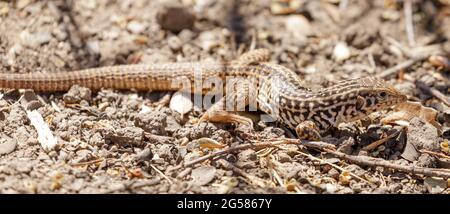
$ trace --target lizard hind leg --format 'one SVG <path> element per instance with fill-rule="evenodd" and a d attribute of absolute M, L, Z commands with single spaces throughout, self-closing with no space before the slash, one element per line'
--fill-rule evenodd
<path fill-rule="evenodd" d="M 212 111 L 208 111 L 200 118 L 199 123 L 205 121 L 215 122 L 222 123 L 236 123 L 248 126 L 248 127 L 253 128 L 253 121 L 250 119 L 246 117 L 238 115 L 232 112 L 222 111 L 218 111 L 214 110 Z"/>
<path fill-rule="evenodd" d="M 255 49 L 244 53 L 235 60 L 231 62 L 234 63 L 232 64 L 243 66 L 251 65 L 257 63 L 262 62 L 266 62 L 270 60 L 270 51 L 267 49 Z"/>

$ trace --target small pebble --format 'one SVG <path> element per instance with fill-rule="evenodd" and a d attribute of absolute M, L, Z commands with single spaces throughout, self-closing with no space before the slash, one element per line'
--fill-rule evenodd
<path fill-rule="evenodd" d="M 163 29 L 168 30 L 174 32 L 178 32 L 184 29 L 191 28 L 193 27 L 196 18 L 195 16 L 188 8 L 184 7 L 167 7 L 169 8 L 165 8 L 159 12 L 158 11 L 157 18 L 158 23 Z"/>
<path fill-rule="evenodd" d="M 182 43 L 180 39 L 176 36 L 172 36 L 168 38 L 167 42 L 170 48 L 174 51 L 179 51 L 181 49 L 182 45 Z"/>
<path fill-rule="evenodd" d="M 67 104 L 70 104 L 79 103 L 83 100 L 86 101 L 90 101 L 91 99 L 92 93 L 90 89 L 85 87 L 77 86 L 79 85 L 73 85 L 67 93 L 63 95 L 64 102 Z"/>
<path fill-rule="evenodd" d="M 3 155 L 8 154 L 12 152 L 16 149 L 17 143 L 17 141 L 13 139 L 10 139 L 5 142 L 1 143 L 0 144 L 0 155 Z"/>
<path fill-rule="evenodd" d="M 347 59 L 351 56 L 350 50 L 346 43 L 344 42 L 338 42 L 334 48 L 333 53 L 333 57 L 334 55 L 335 60 L 339 61 L 343 61 Z"/>
<path fill-rule="evenodd" d="M 146 28 L 146 26 L 140 22 L 133 20 L 134 21 L 130 21 L 127 25 L 127 29 L 132 33 L 135 34 L 139 34 L 143 33 L 143 32 Z"/>
<path fill-rule="evenodd" d="M 32 34 L 25 30 L 19 36 L 23 45 L 32 48 L 38 48 L 42 45 L 49 42 L 52 38 L 52 36 L 50 32 L 40 32 L 34 33 Z"/>
<path fill-rule="evenodd" d="M 151 160 L 153 155 L 151 150 L 149 149 L 151 148 L 145 148 L 145 149 L 136 154 L 136 160 L 141 161 Z"/>

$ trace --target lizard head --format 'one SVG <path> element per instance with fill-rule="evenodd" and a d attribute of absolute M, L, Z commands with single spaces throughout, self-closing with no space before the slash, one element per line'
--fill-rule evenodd
<path fill-rule="evenodd" d="M 354 107 L 353 111 L 349 112 L 345 117 L 349 120 L 355 120 L 360 119 L 364 117 L 373 112 L 380 111 L 394 106 L 407 100 L 406 96 L 392 86 L 380 79 L 371 77 L 367 77 L 358 80 L 359 88 L 356 88 L 353 97 Z"/>
<path fill-rule="evenodd" d="M 364 78 L 342 81 L 332 86 L 320 90 L 314 98 L 316 101 L 311 111 L 322 111 L 322 114 L 334 121 L 334 125 L 344 122 L 348 122 L 361 119 L 369 115 L 370 113 L 383 110 L 394 106 L 407 100 L 407 97 L 386 82 L 380 79 L 372 77 L 366 77 Z"/>

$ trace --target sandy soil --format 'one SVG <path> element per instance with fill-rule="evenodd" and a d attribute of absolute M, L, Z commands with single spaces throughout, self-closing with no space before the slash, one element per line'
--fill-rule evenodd
<path fill-rule="evenodd" d="M 345 7 L 339 0 L 307 1 L 283 1 L 216 0 L 185 0 L 177 1 L 155 0 L 65 0 L 46 1 L 19 0 L 10 2 L 0 1 L 0 71 L 12 73 L 69 71 L 78 69 L 121 64 L 195 61 L 202 60 L 231 60 L 253 47 L 269 49 L 272 53 L 271 60 L 294 70 L 313 88 L 328 86 L 343 79 L 375 75 L 426 52 L 429 48 L 440 53 L 438 62 L 425 58 L 417 61 L 407 68 L 388 75 L 385 79 L 407 95 L 410 100 L 417 101 L 440 112 L 437 121 L 443 126 L 443 132 L 439 134 L 434 126 L 419 118 L 413 118 L 407 126 L 383 124 L 379 120 L 391 111 L 375 113 L 369 118 L 359 122 L 344 124 L 330 131 L 324 139 L 336 145 L 340 151 L 349 154 L 382 158 L 398 165 L 437 168 L 449 168 L 448 148 L 450 116 L 449 106 L 432 94 L 429 89 L 437 90 L 449 99 L 450 5 L 448 1 L 418 1 L 412 5 L 414 41 L 410 41 L 405 30 L 405 17 L 403 4 L 395 1 L 349 1 Z M 29 90 L 1 89 L 0 112 L 0 193 L 296 193 L 449 193 L 448 180 L 396 171 L 388 168 L 357 165 L 316 150 L 308 150 L 292 144 L 266 150 L 247 149 L 223 155 L 195 165 L 174 170 L 169 169 L 220 149 L 207 148 L 210 143 L 216 141 L 224 145 L 239 145 L 252 142 L 242 126 L 206 123 L 194 124 L 203 111 L 195 109 L 183 116 L 168 107 L 171 93 L 124 91 L 105 89 L 98 92 L 76 86 L 66 93 L 35 93 Z M 37 138 L 37 133 L 27 116 L 26 110 L 38 110 L 58 140 L 58 146 L 50 151 L 44 151 Z M 293 137 L 295 132 L 276 122 L 268 123 L 256 121 L 255 131 L 261 141 L 281 137 Z M 389 136 L 387 142 L 368 152 L 363 152 L 361 148 Z M 335 53 L 337 45 L 345 50 Z M 234 168 L 227 167 L 225 163 L 230 163 Z"/>

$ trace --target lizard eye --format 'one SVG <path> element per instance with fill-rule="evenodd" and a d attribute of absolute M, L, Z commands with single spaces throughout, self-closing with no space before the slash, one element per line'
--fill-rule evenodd
<path fill-rule="evenodd" d="M 380 98 L 386 98 L 387 94 L 386 92 L 380 92 L 379 95 Z"/>

